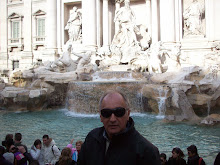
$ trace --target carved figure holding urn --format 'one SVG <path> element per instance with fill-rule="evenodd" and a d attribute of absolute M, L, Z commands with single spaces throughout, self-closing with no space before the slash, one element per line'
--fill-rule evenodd
<path fill-rule="evenodd" d="M 79 41 L 81 42 L 82 25 L 82 15 L 79 9 L 76 9 L 78 8 L 74 6 L 72 10 L 70 10 L 70 16 L 66 26 L 65 25 L 65 30 L 68 30 L 69 37 L 69 41 L 72 42 Z"/>

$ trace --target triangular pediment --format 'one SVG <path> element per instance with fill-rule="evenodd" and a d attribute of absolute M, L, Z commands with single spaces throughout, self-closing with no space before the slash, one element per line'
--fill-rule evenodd
<path fill-rule="evenodd" d="M 33 12 L 33 16 L 44 15 L 47 13 L 41 10 L 37 10 L 34 14 Z"/>
<path fill-rule="evenodd" d="M 11 13 L 13 14 L 9 15 L 8 19 L 9 17 L 9 19 L 18 18 L 22 17 L 22 16 L 16 13 Z"/>

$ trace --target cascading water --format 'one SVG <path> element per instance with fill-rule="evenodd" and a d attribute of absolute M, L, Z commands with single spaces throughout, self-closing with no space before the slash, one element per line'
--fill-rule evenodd
<path fill-rule="evenodd" d="M 143 112 L 144 111 L 143 102 L 143 87 L 138 94 L 137 92 L 137 97 L 136 95 L 137 98 L 137 102 L 138 100 L 137 104 L 140 108 L 140 112 Z"/>
<path fill-rule="evenodd" d="M 207 115 L 208 117 L 210 113 L 211 101 L 210 99 L 207 103 Z"/>
<path fill-rule="evenodd" d="M 166 107 L 166 102 L 168 90 L 163 88 L 164 87 L 159 87 L 161 88 L 158 88 L 159 95 L 158 100 L 159 98 L 158 103 L 159 112 L 158 116 L 159 118 L 163 118 L 165 117 Z"/>
<path fill-rule="evenodd" d="M 197 90 L 200 95 L 201 93 L 201 92 L 199 87 L 196 83 L 195 85 Z"/>
<path fill-rule="evenodd" d="M 141 111 L 143 106 L 142 103 L 141 99 L 143 94 L 139 94 L 141 89 L 142 89 L 144 82 L 142 81 L 119 81 L 121 82 L 115 81 L 96 81 L 94 82 L 73 82 L 69 83 L 67 93 L 67 106 L 70 111 L 72 111 L 80 113 L 94 113 L 92 114 L 98 113 L 98 106 L 100 97 L 107 91 L 112 90 L 117 90 L 121 91 L 126 94 L 130 102 L 131 106 L 132 112 L 139 112 Z"/>

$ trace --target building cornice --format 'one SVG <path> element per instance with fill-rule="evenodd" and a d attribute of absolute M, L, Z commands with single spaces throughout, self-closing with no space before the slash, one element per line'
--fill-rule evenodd
<path fill-rule="evenodd" d="M 23 0 L 19 1 L 13 1 L 15 2 L 11 1 L 8 1 L 7 7 L 8 5 L 8 7 L 13 6 L 23 5 L 24 4 Z"/>
<path fill-rule="evenodd" d="M 35 16 L 46 15 L 46 12 L 43 11 L 39 9 L 40 10 L 37 10 L 34 14 L 33 12 L 33 16 Z"/>

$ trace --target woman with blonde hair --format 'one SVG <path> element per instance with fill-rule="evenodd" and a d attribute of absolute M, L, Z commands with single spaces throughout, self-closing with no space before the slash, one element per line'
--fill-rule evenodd
<path fill-rule="evenodd" d="M 72 144 L 74 140 L 73 138 L 70 142 L 71 143 L 66 146 L 71 149 L 72 153 L 72 159 L 76 162 L 77 162 L 79 151 L 80 153 L 81 147 L 83 143 L 81 140 L 79 140 L 75 143 L 76 147 L 75 149 Z"/>
<path fill-rule="evenodd" d="M 61 155 L 59 158 L 59 161 L 55 164 L 58 165 L 76 165 L 76 162 L 73 160 L 72 159 L 71 149 L 67 147 L 66 147 L 62 150 Z"/>

